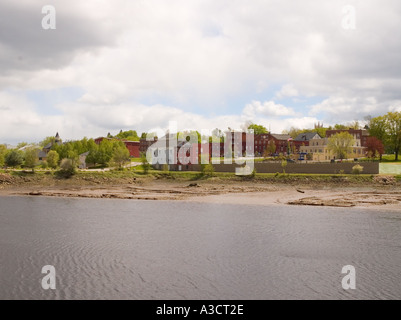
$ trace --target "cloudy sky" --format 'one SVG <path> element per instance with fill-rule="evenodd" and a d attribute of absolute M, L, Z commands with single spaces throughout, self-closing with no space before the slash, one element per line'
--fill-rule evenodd
<path fill-rule="evenodd" d="M 64 140 L 103 135 L 133 128 L 140 132 L 167 128 L 169 121 L 174 120 L 181 129 L 239 128 L 247 121 L 264 125 L 277 133 L 292 127 L 311 127 L 319 121 L 329 124 L 351 122 L 369 115 L 375 116 L 391 110 L 401 111 L 401 2 L 397 0 L 348 0 L 301 0 L 251 0 L 140 0 L 74 0 L 64 1 L 0 0 L 0 143 L 35 142 L 58 131 Z M 56 30 L 42 29 L 42 7 L 49 4 L 56 8 Z M 350 25 L 350 13 L 342 11 L 347 4 L 355 8 L 355 29 L 343 28 Z"/>

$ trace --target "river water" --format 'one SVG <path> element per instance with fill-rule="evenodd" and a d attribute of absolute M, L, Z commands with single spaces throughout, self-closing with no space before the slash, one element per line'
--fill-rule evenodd
<path fill-rule="evenodd" d="M 280 206 L 244 206 L 171 201 L 153 201 L 46 198 L 26 197 L 0 197 L 0 299 L 389 299 L 401 299 L 401 212 L 374 211 L 343 208 Z M 344 276 L 341 272 L 344 265 L 353 265 L 356 271 L 356 290 L 343 290 L 341 281 Z M 44 265 L 53 265 L 56 271 L 56 290 L 43 290 L 41 283 L 44 276 L 41 272 Z"/>

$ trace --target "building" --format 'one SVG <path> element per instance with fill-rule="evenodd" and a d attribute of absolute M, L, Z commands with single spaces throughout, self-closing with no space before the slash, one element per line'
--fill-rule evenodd
<path fill-rule="evenodd" d="M 299 141 L 305 143 L 305 145 L 308 145 L 310 140 L 313 139 L 317 139 L 322 138 L 318 133 L 314 132 L 308 132 L 304 133 L 300 133 L 294 140 L 295 141 Z"/>
<path fill-rule="evenodd" d="M 50 142 L 39 151 L 38 154 L 39 161 L 45 161 L 47 160 L 47 156 L 50 151 L 55 144 L 60 145 L 62 144 L 62 141 L 60 137 L 58 132 L 57 132 L 53 140 Z"/>
<path fill-rule="evenodd" d="M 360 144 L 362 147 L 366 147 L 367 145 L 367 138 L 369 137 L 369 133 L 368 130 L 364 129 L 353 129 L 349 128 L 351 129 L 337 130 L 327 130 L 326 133 L 326 137 L 328 138 L 335 134 L 343 132 L 347 132 L 353 136 L 355 140 L 360 140 Z"/>
<path fill-rule="evenodd" d="M 86 159 L 89 154 L 89 150 L 88 152 L 83 153 L 79 155 L 79 168 L 81 169 L 85 169 L 87 168 Z"/>
<path fill-rule="evenodd" d="M 135 158 L 139 158 L 140 156 L 140 142 L 138 141 L 132 141 L 122 140 L 129 151 L 130 152 L 130 156 Z"/>
<path fill-rule="evenodd" d="M 151 138 L 153 139 L 148 140 L 145 138 L 141 138 L 139 142 L 140 142 L 139 148 L 139 152 L 142 153 L 146 154 L 147 151 L 149 147 L 153 144 L 158 141 L 158 138 L 156 137 Z"/>
<path fill-rule="evenodd" d="M 297 141 L 293 140 L 291 136 L 287 134 L 277 134 L 267 133 L 265 134 L 258 134 L 254 136 L 254 148 L 255 156 L 263 156 L 264 153 L 268 146 L 271 141 L 275 144 L 275 152 L 272 154 L 280 154 L 287 155 L 297 153 L 302 142 Z"/>
<path fill-rule="evenodd" d="M 47 157 L 48 153 L 42 150 L 41 149 L 38 153 L 39 162 L 40 161 L 47 161 Z"/>
<path fill-rule="evenodd" d="M 58 132 L 57 132 L 55 137 L 53 141 L 49 142 L 46 146 L 43 147 L 43 151 L 47 154 L 55 144 L 60 145 L 62 144 L 62 140 L 61 139 Z"/>
<path fill-rule="evenodd" d="M 329 161 L 333 159 L 336 159 L 336 155 L 335 155 L 329 150 L 327 145 L 328 141 L 328 138 L 314 138 L 309 140 L 309 146 L 300 146 L 300 153 L 304 153 L 309 155 L 309 159 L 315 161 Z M 352 158 L 350 159 L 365 157 L 365 147 L 362 147 L 359 139 L 355 139 L 354 144 L 351 149 L 351 152 L 349 153 L 347 158 Z"/>

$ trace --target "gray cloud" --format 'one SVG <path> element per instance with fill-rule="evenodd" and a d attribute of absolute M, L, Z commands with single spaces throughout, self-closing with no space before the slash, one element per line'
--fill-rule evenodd
<path fill-rule="evenodd" d="M 33 71 L 43 69 L 58 69 L 72 62 L 78 50 L 90 50 L 101 46 L 112 45 L 115 41 L 112 28 L 108 28 L 78 9 L 72 10 L 76 1 L 51 1 L 56 9 L 57 30 L 43 30 L 41 23 L 42 19 L 45 15 L 41 12 L 42 6 L 48 4 L 48 1 L 38 1 L 27 3 L 1 1 L 0 22 L 0 67 L 3 76 L 19 71 Z"/>

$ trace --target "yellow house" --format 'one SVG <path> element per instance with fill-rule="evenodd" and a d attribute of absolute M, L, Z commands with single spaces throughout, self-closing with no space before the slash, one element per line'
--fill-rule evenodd
<path fill-rule="evenodd" d="M 300 146 L 300 153 L 312 154 L 312 161 L 329 161 L 332 159 L 336 159 L 336 156 L 329 150 L 327 146 L 328 138 L 321 138 L 317 139 L 311 139 L 309 142 L 309 146 Z M 354 139 L 354 144 L 351 148 L 351 152 L 349 152 L 347 158 L 352 158 L 350 159 L 365 157 L 365 148 L 361 146 L 361 142 L 360 139 Z"/>

